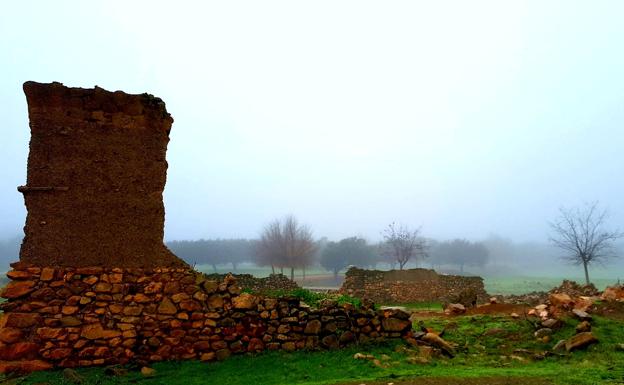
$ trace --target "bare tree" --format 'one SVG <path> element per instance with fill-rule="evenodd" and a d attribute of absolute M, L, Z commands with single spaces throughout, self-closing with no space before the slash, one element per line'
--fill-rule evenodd
<path fill-rule="evenodd" d="M 316 245 L 313 239 L 311 231 L 307 226 L 299 224 L 296 218 L 292 216 L 288 216 L 282 220 L 276 220 L 268 224 L 263 230 L 258 243 L 257 254 L 257 263 L 260 265 L 270 265 L 274 273 L 276 266 L 281 268 L 288 267 L 291 269 L 291 279 L 294 279 L 294 268 L 304 268 L 312 264 L 316 249 Z"/>
<path fill-rule="evenodd" d="M 555 234 L 550 237 L 550 241 L 565 252 L 564 259 L 576 265 L 583 265 L 587 285 L 590 283 L 588 271 L 588 265 L 595 263 L 601 263 L 611 257 L 617 257 L 613 243 L 619 238 L 623 237 L 624 233 L 617 231 L 608 231 L 604 229 L 606 219 L 608 215 L 607 210 L 599 210 L 598 203 L 594 202 L 581 209 L 577 207 L 572 209 L 560 208 L 560 214 L 556 221 L 549 224 Z"/>
<path fill-rule="evenodd" d="M 256 264 L 260 266 L 271 266 L 272 272 L 275 275 L 275 268 L 280 266 L 283 270 L 283 263 L 285 260 L 285 255 L 283 254 L 284 246 L 284 242 L 281 228 L 282 226 L 280 220 L 274 220 L 265 226 L 265 227 L 261 233 L 260 238 L 257 244 L 256 253 Z"/>
<path fill-rule="evenodd" d="M 387 253 L 393 257 L 395 261 L 399 263 L 400 270 L 402 270 L 407 262 L 413 257 L 417 257 L 426 258 L 426 242 L 424 238 L 420 237 L 420 228 L 415 230 L 411 230 L 405 226 L 397 225 L 393 222 L 384 230 L 383 235 L 387 252 Z"/>

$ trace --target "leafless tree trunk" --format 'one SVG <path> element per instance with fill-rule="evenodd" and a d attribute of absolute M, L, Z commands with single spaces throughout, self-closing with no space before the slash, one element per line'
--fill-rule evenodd
<path fill-rule="evenodd" d="M 427 256 L 426 249 L 426 243 L 424 239 L 419 236 L 420 229 L 412 230 L 404 226 L 399 226 L 392 222 L 384 231 L 383 235 L 388 252 L 399 265 L 400 270 L 402 270 L 408 261 L 413 257 L 419 257 L 424 258 Z"/>
<path fill-rule="evenodd" d="M 601 263 L 611 257 L 616 257 L 615 249 L 613 243 L 618 239 L 624 236 L 624 233 L 617 231 L 608 231 L 604 229 L 606 219 L 608 215 L 607 210 L 598 210 L 598 202 L 593 202 L 582 209 L 578 208 L 571 209 L 561 208 L 560 215 L 555 222 L 550 224 L 554 234 L 550 237 L 550 241 L 565 253 L 564 258 L 575 265 L 583 265 L 587 285 L 590 283 L 588 268 L 592 263 Z"/>
<path fill-rule="evenodd" d="M 304 268 L 311 265 L 316 249 L 316 244 L 313 239 L 311 231 L 304 225 L 300 225 L 294 216 L 289 216 L 281 220 L 276 220 L 268 224 L 262 231 L 257 252 L 257 263 L 261 265 L 265 265 L 279 266 L 283 275 L 284 266 L 290 268 L 290 276 L 293 281 L 295 268 Z"/>

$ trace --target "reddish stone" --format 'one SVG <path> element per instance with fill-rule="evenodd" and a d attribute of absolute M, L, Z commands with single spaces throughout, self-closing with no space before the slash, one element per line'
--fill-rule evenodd
<path fill-rule="evenodd" d="M 42 269 L 40 276 L 40 280 L 45 282 L 50 281 L 54 279 L 55 270 L 54 268 L 46 267 Z"/>
<path fill-rule="evenodd" d="M 63 334 L 64 334 L 65 330 L 61 328 L 54 328 L 45 327 L 41 328 L 38 328 L 37 331 L 36 331 L 40 338 L 45 339 L 56 339 Z"/>
<path fill-rule="evenodd" d="M 99 278 L 96 276 L 91 276 L 84 278 L 82 281 L 88 285 L 93 285 L 99 281 Z"/>
<path fill-rule="evenodd" d="M 94 354 L 93 352 L 94 357 L 105 357 L 110 356 L 110 349 L 107 347 L 103 346 L 95 349 Z"/>
<path fill-rule="evenodd" d="M 27 271 L 15 270 L 13 270 L 6 273 L 7 277 L 14 280 L 21 280 L 28 279 L 32 277 L 32 274 Z"/>
<path fill-rule="evenodd" d="M 170 281 L 165 284 L 163 292 L 166 294 L 171 294 L 176 293 L 180 291 L 180 286 L 179 282 L 175 281 Z"/>
<path fill-rule="evenodd" d="M 202 307 L 198 302 L 194 301 L 190 300 L 192 301 L 184 301 L 179 304 L 179 306 L 182 310 L 189 311 L 197 311 L 202 309 Z"/>
<path fill-rule="evenodd" d="M 162 282 L 151 282 L 144 288 L 144 292 L 147 294 L 153 294 L 162 292 L 163 284 Z"/>
<path fill-rule="evenodd" d="M 100 323 L 97 323 L 84 326 L 81 331 L 81 337 L 93 340 L 98 339 L 106 339 L 113 338 L 121 336 L 121 332 L 117 330 L 105 330 Z"/>
<path fill-rule="evenodd" d="M 22 359 L 32 359 L 36 358 L 39 349 L 39 345 L 35 343 L 29 342 L 18 342 L 13 344 L 8 345 L 0 346 L 0 360 L 4 360 L 11 361 Z"/>
<path fill-rule="evenodd" d="M 5 298 L 12 299 L 21 297 L 26 295 L 34 291 L 35 281 L 11 281 L 2 291 L 1 296 Z"/>
<path fill-rule="evenodd" d="M 9 313 L 5 315 L 6 319 L 6 326 L 9 327 L 22 328 L 26 328 L 40 324 L 42 322 L 42 318 L 40 315 L 33 313 Z"/>
<path fill-rule="evenodd" d="M 144 294 L 140 293 L 134 295 L 133 300 L 134 302 L 141 303 L 147 303 L 152 301 L 152 299 Z"/>
<path fill-rule="evenodd" d="M 0 329 L 0 341 L 4 343 L 9 344 L 17 342 L 23 337 L 23 333 L 20 329 L 7 327 L 8 328 L 4 328 Z"/>
<path fill-rule="evenodd" d="M 50 351 L 49 352 L 45 357 L 52 360 L 60 360 L 66 358 L 70 356 L 72 352 L 72 348 L 58 348 Z"/>
<path fill-rule="evenodd" d="M 165 314 L 172 315 L 176 313 L 177 312 L 177 308 L 176 307 L 171 300 L 167 297 L 165 297 L 158 307 L 158 313 L 161 314 Z"/>
<path fill-rule="evenodd" d="M 30 373 L 36 371 L 48 370 L 52 368 L 52 364 L 41 360 L 24 360 L 22 361 L 0 361 L 0 373 L 6 374 L 7 373 L 16 373 L 25 374 Z"/>
<path fill-rule="evenodd" d="M 110 283 L 104 282 L 100 282 L 95 285 L 94 290 L 97 293 L 106 293 L 111 292 L 112 286 Z"/>
<path fill-rule="evenodd" d="M 62 309 L 62 314 L 65 315 L 72 315 L 78 312 L 79 308 L 76 306 L 63 306 Z"/>
<path fill-rule="evenodd" d="M 123 282 L 123 274 L 115 273 L 109 275 L 109 282 L 114 284 Z"/>

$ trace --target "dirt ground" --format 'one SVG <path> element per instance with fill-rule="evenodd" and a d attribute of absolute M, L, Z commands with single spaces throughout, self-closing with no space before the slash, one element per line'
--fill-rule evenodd
<path fill-rule="evenodd" d="M 550 381 L 533 377 L 489 377 L 467 378 L 445 377 L 418 377 L 418 378 L 406 381 L 395 381 L 389 380 L 369 382 L 359 382 L 345 383 L 340 385 L 387 385 L 391 384 L 396 385 L 550 385 L 554 384 Z"/>

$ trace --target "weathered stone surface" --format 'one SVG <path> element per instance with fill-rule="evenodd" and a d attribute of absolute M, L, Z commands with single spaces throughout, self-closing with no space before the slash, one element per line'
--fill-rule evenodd
<path fill-rule="evenodd" d="M 608 301 L 623 301 L 624 299 L 624 285 L 620 285 L 618 286 L 607 287 L 601 296 L 601 299 Z"/>
<path fill-rule="evenodd" d="M 422 340 L 436 347 L 441 349 L 449 355 L 454 356 L 454 347 L 449 343 L 434 333 L 426 333 L 422 338 Z"/>
<path fill-rule="evenodd" d="M 17 298 L 22 297 L 34 291 L 35 281 L 11 281 L 2 291 L 1 296 L 8 299 Z"/>
<path fill-rule="evenodd" d="M 17 343 L 1 346 L 0 347 L 0 360 L 13 361 L 23 359 L 31 360 L 36 358 L 39 348 L 38 344 L 30 342 L 17 342 Z"/>
<path fill-rule="evenodd" d="M 233 298 L 232 303 L 235 309 L 252 309 L 257 306 L 258 298 L 250 293 L 243 293 L 238 296 Z"/>
<path fill-rule="evenodd" d="M 408 320 L 402 320 L 394 318 L 386 318 L 382 320 L 382 327 L 385 331 L 390 332 L 401 332 L 407 329 L 411 328 L 411 322 Z"/>
<path fill-rule="evenodd" d="M 100 323 L 94 323 L 96 324 L 91 324 L 83 326 L 81 330 L 81 337 L 92 340 L 101 339 L 106 339 L 113 338 L 121 336 L 121 332 L 117 330 L 105 330 Z"/>
<path fill-rule="evenodd" d="M 148 94 L 130 95 L 120 91 L 109 92 L 98 87 L 94 89 L 68 88 L 59 83 L 44 84 L 26 81 L 24 88 L 28 104 L 31 132 L 30 151 L 28 159 L 27 185 L 19 189 L 23 193 L 28 212 L 25 229 L 25 236 L 20 253 L 20 261 L 41 266 L 99 266 L 103 265 L 148 267 L 153 266 L 187 266 L 163 245 L 164 208 L 162 198 L 167 166 L 165 156 L 169 133 L 173 120 L 166 110 L 163 101 Z"/>
<path fill-rule="evenodd" d="M 490 298 L 485 291 L 482 277 L 469 277 L 437 274 L 434 270 L 420 269 L 395 270 L 389 271 L 365 270 L 353 267 L 347 271 L 344 282 L 340 290 L 341 293 L 351 295 L 359 298 L 368 299 L 378 303 L 404 303 L 424 301 L 439 301 L 461 303 L 465 306 L 472 306 L 474 301 L 487 302 Z"/>
<path fill-rule="evenodd" d="M 44 267 L 41 272 L 40 276 L 40 280 L 45 282 L 53 280 L 54 278 L 55 269 L 54 268 Z"/>
<path fill-rule="evenodd" d="M 335 348 L 357 341 L 364 342 L 379 338 L 400 338 L 408 335 L 410 328 L 409 314 L 395 308 L 386 308 L 377 312 L 369 302 L 360 307 L 338 305 L 335 301 L 327 301 L 321 309 L 312 309 L 296 298 L 267 298 L 241 293 L 231 275 L 217 284 L 214 294 L 208 294 L 201 288 L 202 276 L 185 269 L 130 269 L 82 267 L 78 269 L 57 267 L 54 280 L 35 282 L 41 293 L 36 299 L 10 299 L 8 305 L 17 304 L 33 313 L 14 313 L 10 310 L 0 318 L 0 346 L 5 357 L 26 360 L 42 358 L 61 367 L 85 366 L 111 364 L 125 364 L 135 360 L 142 363 L 173 359 L 202 359 L 208 361 L 227 358 L 230 354 L 261 351 L 267 349 L 292 351 L 302 349 Z M 168 287 L 179 289 L 175 293 L 164 294 L 168 286 L 149 283 L 165 281 L 178 283 Z M 69 290 L 77 283 L 82 284 L 80 295 Z M 111 278 L 120 282 L 111 284 Z M 23 341 L 33 345 L 20 345 Z"/>
<path fill-rule="evenodd" d="M 6 274 L 9 279 L 15 280 L 19 280 L 28 279 L 32 277 L 32 274 L 27 271 L 19 270 L 11 270 Z"/>
<path fill-rule="evenodd" d="M 584 348 L 590 345 L 598 342 L 598 339 L 590 332 L 583 332 L 575 335 L 566 341 L 565 347 L 568 352 L 575 350 Z"/>
<path fill-rule="evenodd" d="M 575 329 L 577 333 L 580 333 L 587 332 L 591 331 L 591 324 L 586 320 L 584 320 L 577 325 Z"/>
<path fill-rule="evenodd" d="M 22 374 L 30 373 L 36 371 L 48 370 L 52 368 L 53 365 L 51 363 L 41 360 L 23 360 L 21 361 L 0 361 L 0 373 L 6 374 L 7 373 L 12 373 L 14 372 Z"/>
<path fill-rule="evenodd" d="M 450 314 L 462 314 L 466 312 L 466 310 L 465 306 L 459 303 L 454 303 L 456 304 L 448 304 L 445 309 L 445 313 Z"/>
<path fill-rule="evenodd" d="M 304 334 L 310 334 L 314 335 L 319 334 L 319 333 L 321 329 L 322 325 L 321 321 L 317 320 L 312 320 L 307 323 L 307 324 L 304 330 Z"/>
<path fill-rule="evenodd" d="M 5 315 L 6 319 L 6 326 L 9 327 L 21 328 L 25 328 L 37 325 L 42 322 L 42 318 L 39 314 L 33 313 L 9 313 Z"/>
<path fill-rule="evenodd" d="M 553 306 L 561 308 L 570 308 L 574 305 L 574 301 L 568 294 L 564 293 L 552 293 L 549 297 L 550 302 Z"/>
<path fill-rule="evenodd" d="M 9 344 L 14 343 L 20 341 L 23 336 L 23 334 L 21 330 L 16 328 L 13 328 L 8 327 L 0 329 L 0 341 L 6 344 Z"/>
<path fill-rule="evenodd" d="M 159 305 L 158 308 L 158 313 L 161 314 L 165 314 L 172 315 L 177 313 L 177 309 L 174 303 L 167 297 L 165 297 Z"/>

